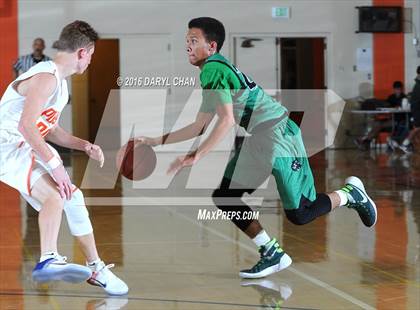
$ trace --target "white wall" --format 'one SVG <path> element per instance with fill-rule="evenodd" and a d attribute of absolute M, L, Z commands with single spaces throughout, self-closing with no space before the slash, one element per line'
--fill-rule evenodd
<path fill-rule="evenodd" d="M 150 35 L 164 35 L 170 40 L 171 48 L 170 64 L 167 69 L 167 75 L 191 76 L 198 77 L 198 70 L 188 64 L 185 54 L 185 33 L 187 29 L 187 23 L 191 18 L 199 16 L 212 16 L 221 20 L 227 29 L 227 38 L 222 52 L 229 57 L 233 57 L 232 36 L 243 33 L 268 34 L 275 34 L 279 36 L 312 36 L 319 35 L 327 37 L 328 42 L 327 59 L 327 86 L 343 98 L 351 98 L 360 95 L 359 87 L 365 83 L 371 84 L 366 72 L 354 72 L 353 67 L 356 63 L 356 48 L 361 47 L 372 47 L 372 34 L 356 34 L 357 24 L 357 13 L 356 6 L 371 5 L 371 0 L 347 1 L 313 0 L 289 1 L 164 1 L 41 1 L 20 1 L 19 3 L 19 50 L 21 54 L 29 52 L 32 40 L 38 36 L 44 37 L 49 47 L 57 37 L 62 27 L 67 23 L 77 19 L 86 20 L 105 37 L 122 38 Z M 157 62 L 145 57 L 127 64 L 123 56 L 130 54 L 130 50 L 120 50 L 121 75 L 137 73 L 141 76 L 144 72 L 163 71 Z M 419 61 L 411 44 L 412 34 L 406 34 L 406 84 L 411 87 L 414 76 L 412 73 Z M 192 88 L 175 88 L 173 92 L 173 109 L 170 117 L 166 121 L 172 124 L 175 120 L 177 112 L 191 92 Z M 272 6 L 291 6 L 291 20 L 272 20 L 271 11 Z M 420 32 L 419 4 L 418 0 L 406 0 L 406 7 L 413 7 L 414 20 Z M 47 47 L 46 53 L 53 56 L 53 51 Z"/>

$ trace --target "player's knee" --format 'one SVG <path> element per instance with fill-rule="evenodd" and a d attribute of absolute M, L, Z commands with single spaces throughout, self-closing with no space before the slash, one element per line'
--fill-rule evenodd
<path fill-rule="evenodd" d="M 81 236 L 86 235 L 92 233 L 93 230 L 89 216 L 89 214 L 85 204 L 83 193 L 78 189 L 73 193 L 71 200 L 65 201 L 64 205 L 64 209 L 71 233 L 75 236 Z"/>
<path fill-rule="evenodd" d="M 48 194 L 49 195 L 42 200 L 44 201 L 41 201 L 42 205 L 47 205 L 56 207 L 61 209 L 62 210 L 63 210 L 64 204 L 64 200 L 61 196 L 58 191 L 52 191 Z"/>
<path fill-rule="evenodd" d="M 288 220 L 292 223 L 296 225 L 303 225 L 308 223 L 308 221 L 303 218 L 302 218 L 298 216 L 294 217 L 295 216 L 287 216 Z"/>
<path fill-rule="evenodd" d="M 31 194 L 30 196 L 37 201 L 42 205 L 55 206 L 58 208 L 63 208 L 64 203 L 64 199 L 61 196 L 57 188 L 49 185 L 49 184 L 42 186 L 44 184 L 41 184 L 37 183 L 32 189 Z"/>
<path fill-rule="evenodd" d="M 303 211 L 301 213 L 299 209 L 294 209 L 296 210 L 285 210 L 286 217 L 287 217 L 290 222 L 296 225 L 302 225 L 306 224 L 310 221 Z"/>

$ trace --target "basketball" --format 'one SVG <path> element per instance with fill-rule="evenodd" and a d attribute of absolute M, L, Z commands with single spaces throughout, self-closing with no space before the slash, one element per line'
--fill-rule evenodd
<path fill-rule="evenodd" d="M 136 181 L 140 180 L 144 180 L 152 174 L 154 170 L 156 165 L 157 159 L 156 155 L 153 149 L 148 145 L 140 144 L 135 147 L 133 140 L 129 140 L 125 145 L 121 147 L 117 154 L 116 159 L 116 166 L 119 171 L 122 175 L 128 179 Z"/>

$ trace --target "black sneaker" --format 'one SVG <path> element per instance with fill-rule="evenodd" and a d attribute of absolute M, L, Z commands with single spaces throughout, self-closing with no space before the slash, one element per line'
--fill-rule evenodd
<path fill-rule="evenodd" d="M 290 266 L 292 262 L 292 260 L 280 247 L 276 239 L 274 238 L 265 245 L 260 247 L 259 251 L 261 259 L 250 269 L 245 270 L 241 270 L 239 274 L 241 278 L 261 278 L 282 270 Z"/>
<path fill-rule="evenodd" d="M 346 206 L 349 208 L 355 209 L 358 213 L 361 219 L 365 226 L 370 227 L 375 226 L 378 217 L 377 212 L 376 206 L 372 199 L 368 196 L 362 181 L 358 177 L 352 176 L 345 180 L 346 185 L 342 189 L 342 191 L 347 192 L 348 202 Z"/>

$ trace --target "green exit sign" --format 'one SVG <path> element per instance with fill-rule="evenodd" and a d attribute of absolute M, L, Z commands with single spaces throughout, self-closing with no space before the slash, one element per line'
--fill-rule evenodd
<path fill-rule="evenodd" d="M 290 7 L 272 7 L 272 17 L 275 18 L 290 18 Z"/>

